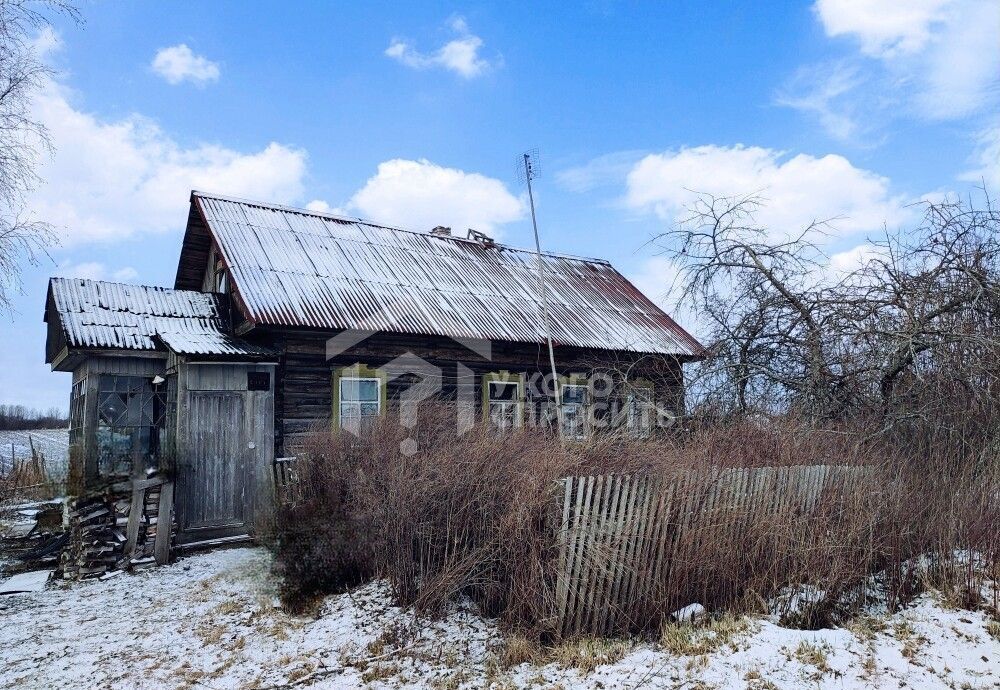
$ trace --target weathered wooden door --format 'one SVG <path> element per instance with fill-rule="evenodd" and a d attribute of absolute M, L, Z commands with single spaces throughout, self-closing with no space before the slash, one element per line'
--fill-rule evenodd
<path fill-rule="evenodd" d="M 253 466 L 253 443 L 249 441 L 245 416 L 245 394 L 238 392 L 212 391 L 191 391 L 188 420 L 190 444 L 178 476 L 177 516 L 182 540 L 188 542 L 237 535 L 247 532 L 253 519 L 254 484 Z"/>

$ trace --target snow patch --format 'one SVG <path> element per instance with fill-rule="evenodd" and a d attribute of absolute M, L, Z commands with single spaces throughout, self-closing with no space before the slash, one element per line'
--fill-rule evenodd
<path fill-rule="evenodd" d="M 912 606 L 894 615 L 862 617 L 846 628 L 809 631 L 782 628 L 772 619 L 761 619 L 705 655 L 674 655 L 652 642 L 633 642 L 622 658 L 587 671 L 555 663 L 521 664 L 504 670 L 500 661 L 506 641 L 494 622 L 480 617 L 470 603 L 457 604 L 442 620 L 426 620 L 393 606 L 386 583 L 375 582 L 343 595 L 327 597 L 316 618 L 291 617 L 276 608 L 270 556 L 260 548 L 238 548 L 190 556 L 166 567 L 118 576 L 108 581 L 55 582 L 47 591 L 0 598 L 0 687 L 200 687 L 217 689 L 298 685 L 321 688 L 390 687 L 542 687 L 589 688 L 644 687 L 780 688 L 785 689 L 901 687 L 931 688 L 996 687 L 1000 682 L 1000 641 L 991 635 L 991 621 L 983 611 L 949 610 L 932 594 L 921 596 Z"/>

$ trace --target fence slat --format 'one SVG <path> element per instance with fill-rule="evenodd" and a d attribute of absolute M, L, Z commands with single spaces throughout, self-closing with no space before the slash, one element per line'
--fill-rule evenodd
<path fill-rule="evenodd" d="M 678 568 L 709 538 L 729 543 L 743 543 L 745 548 L 735 558 L 753 557 L 753 543 L 746 543 L 748 526 L 761 516 L 787 513 L 808 519 L 833 491 L 844 495 L 867 470 L 859 467 L 815 465 L 809 466 L 686 470 L 665 478 L 642 475 L 609 475 L 565 477 L 557 494 L 560 522 L 555 538 L 558 549 L 554 610 L 558 618 L 558 630 L 564 635 L 605 633 L 627 628 L 653 601 L 658 605 L 691 603 L 660 601 L 664 585 L 673 590 L 707 593 L 709 587 L 727 586 L 723 583 L 710 582 L 712 571 L 693 573 L 689 567 Z M 672 582 L 678 576 L 696 579 L 691 582 Z"/>
<path fill-rule="evenodd" d="M 557 620 L 561 621 L 564 617 L 569 589 L 569 575 L 568 558 L 570 533 L 570 519 L 572 507 L 573 488 L 575 477 L 567 477 L 562 480 L 563 488 L 563 503 L 562 516 L 557 537 L 557 542 L 559 546 L 557 582 L 556 607 Z"/>

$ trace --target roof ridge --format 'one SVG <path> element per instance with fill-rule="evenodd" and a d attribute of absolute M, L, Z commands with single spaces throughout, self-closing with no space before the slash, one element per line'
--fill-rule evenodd
<path fill-rule="evenodd" d="M 330 219 L 343 222 L 360 223 L 377 228 L 412 234 L 444 241 L 457 241 L 483 246 L 479 241 L 454 235 L 434 235 L 428 232 L 394 226 L 362 218 L 307 209 L 298 207 L 200 191 L 192 190 L 191 197 L 205 198 L 278 210 L 304 215 Z M 611 266 L 610 260 L 549 251 L 541 251 L 542 256 L 554 258 L 601 264 Z M 534 255 L 538 253 L 533 249 L 515 246 L 495 241 L 494 246 L 510 251 L 526 253 Z"/>

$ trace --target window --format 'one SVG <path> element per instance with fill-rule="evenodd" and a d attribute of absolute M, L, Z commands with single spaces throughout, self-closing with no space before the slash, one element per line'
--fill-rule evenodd
<path fill-rule="evenodd" d="M 162 384 L 154 386 L 151 378 L 145 377 L 117 375 L 101 375 L 99 379 L 97 440 L 98 470 L 101 476 L 130 476 L 135 465 L 156 466 L 160 448 L 160 434 L 164 426 L 166 414 L 166 386 Z"/>
<path fill-rule="evenodd" d="M 86 377 L 85 377 L 73 384 L 71 391 L 70 412 L 70 444 L 80 443 L 83 439 L 83 433 L 85 422 L 86 400 Z"/>
<path fill-rule="evenodd" d="M 487 380 L 487 415 L 490 425 L 500 432 L 505 432 L 522 425 L 522 398 L 520 382 L 515 380 Z"/>
<path fill-rule="evenodd" d="M 214 291 L 226 294 L 230 293 L 230 287 L 228 273 L 221 258 L 217 258 L 214 267 Z"/>
<path fill-rule="evenodd" d="M 653 390 L 649 387 L 634 387 L 627 393 L 626 400 L 627 427 L 630 435 L 639 438 L 644 438 L 648 437 L 653 427 L 656 411 L 653 401 Z"/>
<path fill-rule="evenodd" d="M 382 393 L 381 388 L 382 383 L 379 378 L 341 377 L 339 381 L 339 409 L 340 427 L 354 433 L 369 425 L 381 412 Z"/>
<path fill-rule="evenodd" d="M 574 439 L 585 439 L 588 434 L 587 416 L 589 399 L 589 390 L 587 385 L 577 384 L 563 384 L 561 388 L 563 434 L 565 438 Z"/>

